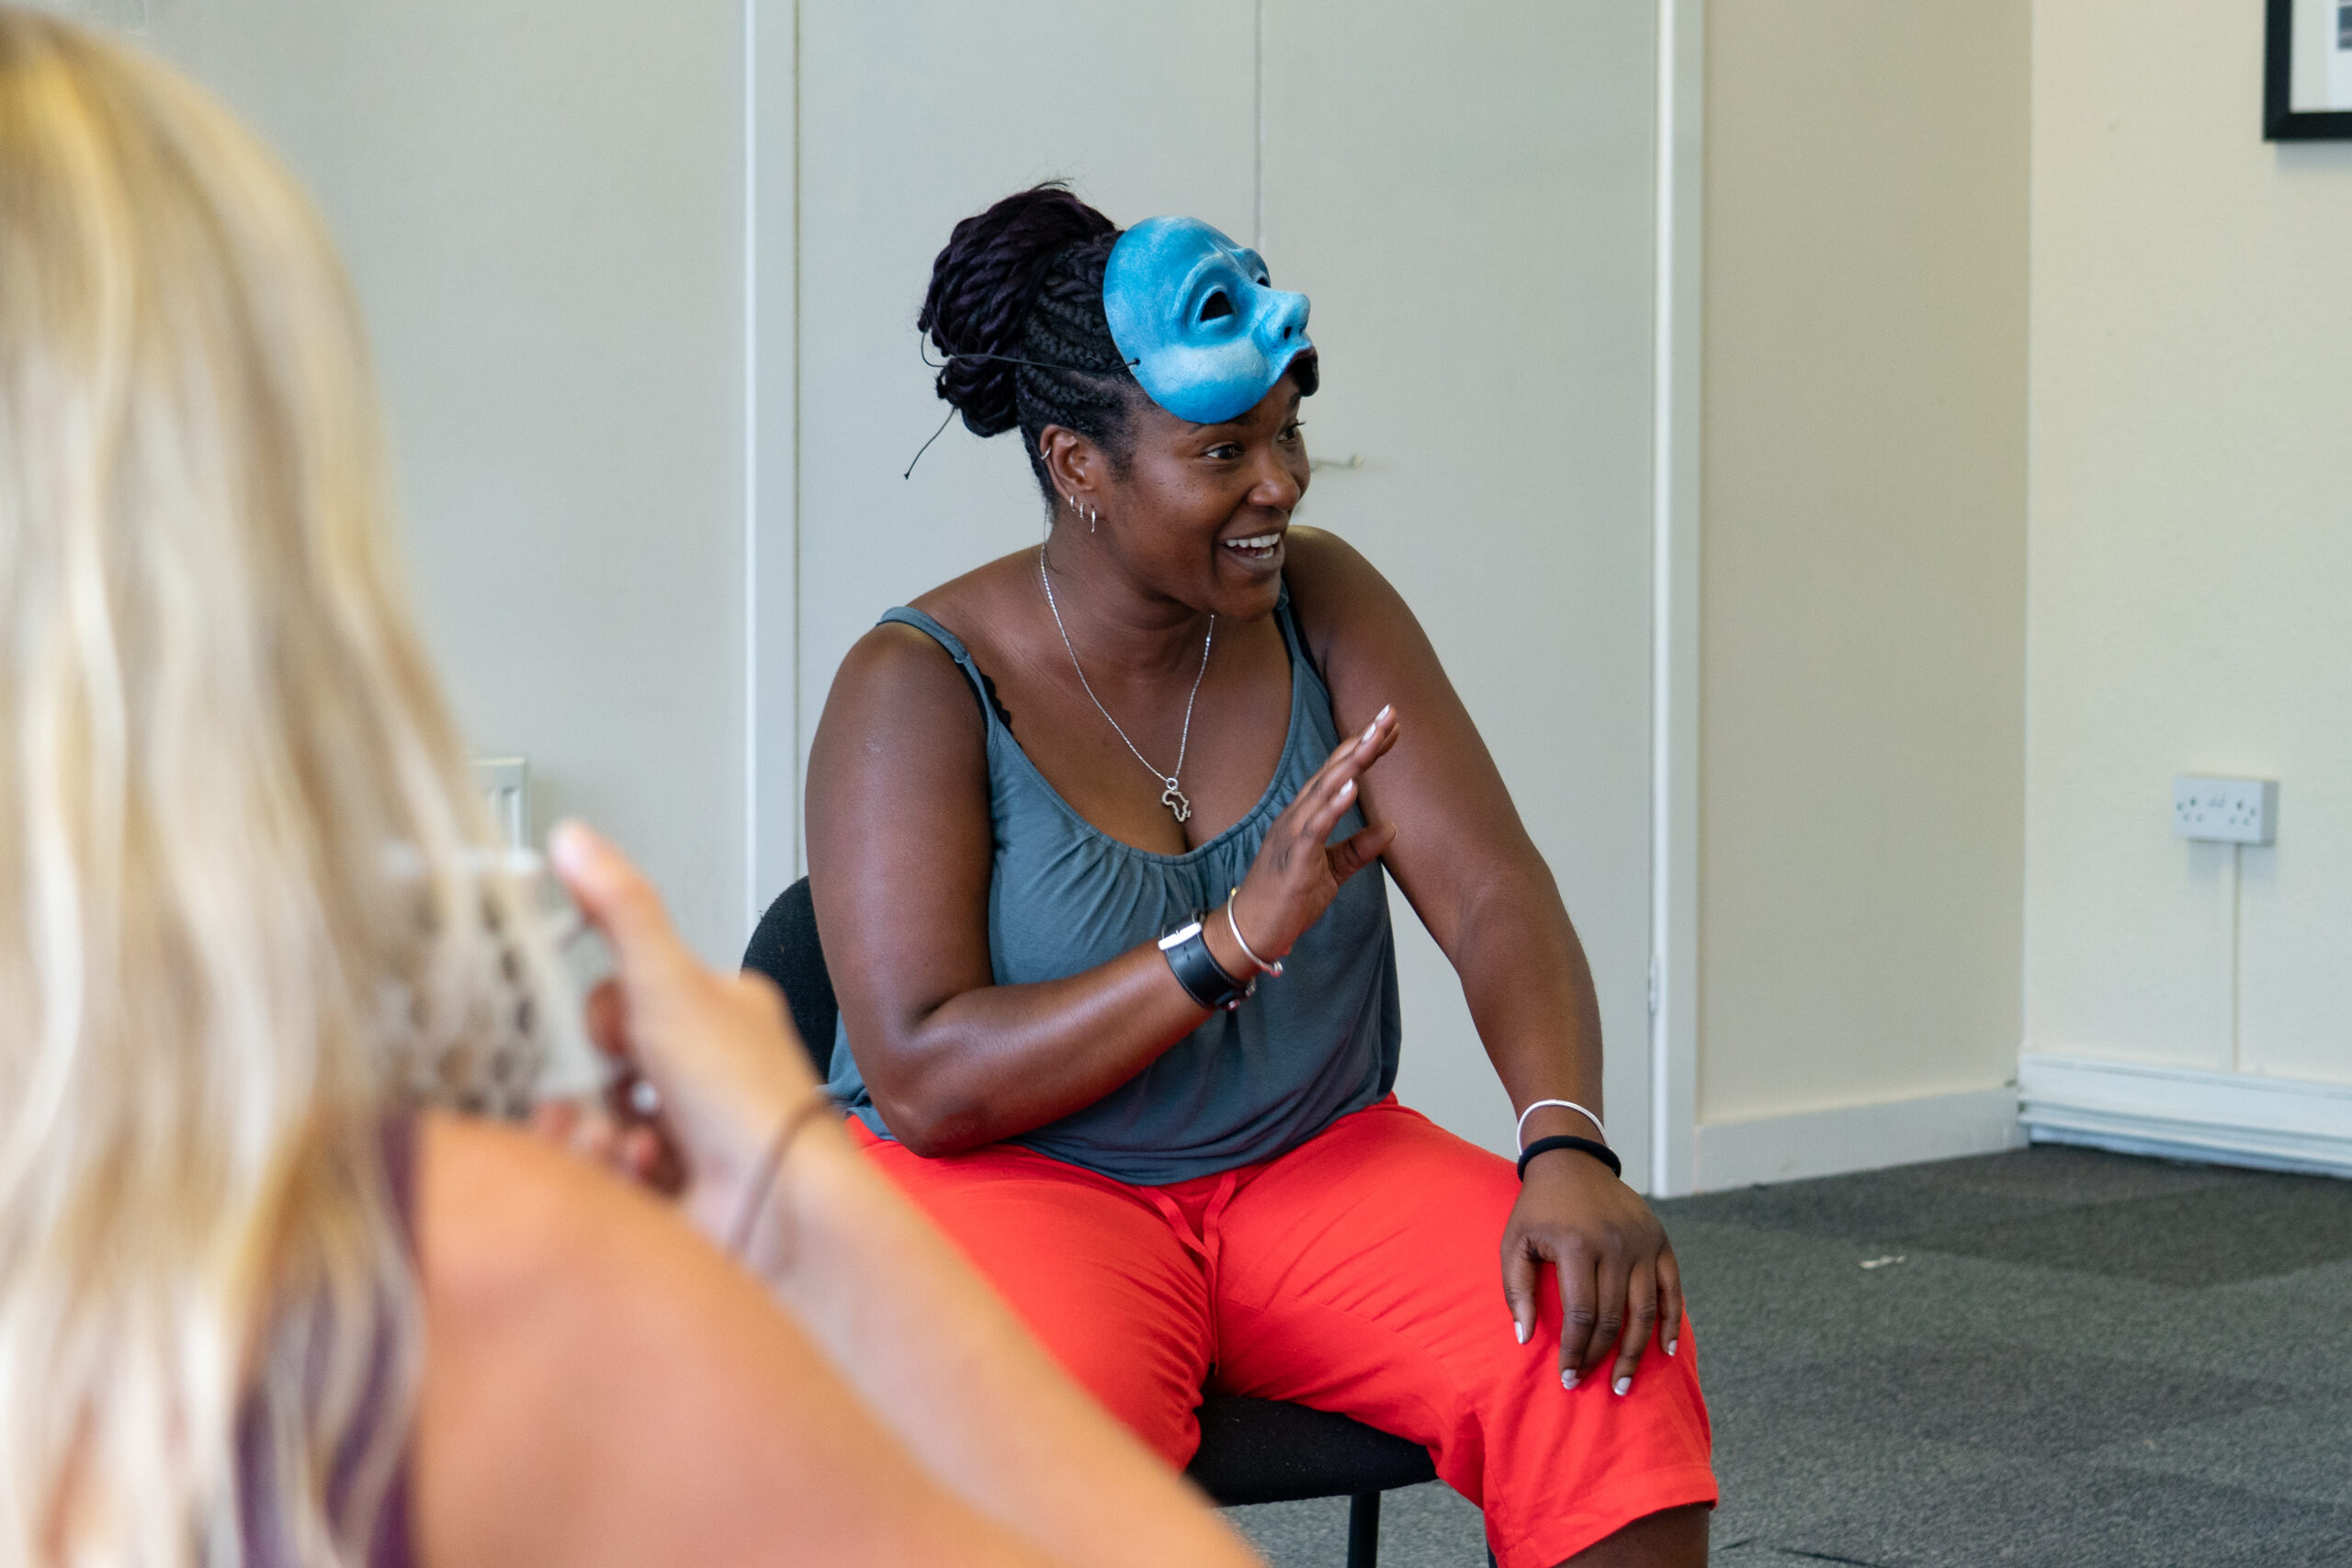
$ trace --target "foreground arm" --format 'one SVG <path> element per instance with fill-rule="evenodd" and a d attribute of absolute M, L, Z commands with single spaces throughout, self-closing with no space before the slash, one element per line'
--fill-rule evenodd
<path fill-rule="evenodd" d="M 1394 753 L 1363 781 L 1365 813 L 1396 831 L 1384 863 L 1458 973 L 1479 1035 L 1517 1112 L 1542 1100 L 1569 1100 L 1603 1115 L 1600 1021 L 1589 966 L 1549 869 L 1524 828 L 1492 758 L 1418 622 L 1391 585 L 1346 543 L 1315 530 L 1294 529 L 1289 576 L 1300 621 L 1329 682 L 1340 724 L 1363 723 L 1373 708 L 1392 702 L 1406 720 Z M 1589 1377 L 1615 1358 L 1611 1379 L 1630 1377 L 1655 1328 L 1674 1349 L 1681 1314 L 1679 1271 L 1661 1226 L 1639 1197 L 1589 1155 L 1562 1149 L 1533 1159 L 1504 1239 L 1504 1290 L 1523 1338 L 1534 1324 L 1539 1266 L 1556 1269 L 1565 1309 L 1561 1371 Z M 1596 1128 L 1572 1111 L 1546 1107 L 1527 1117 L 1526 1141 L 1558 1134 L 1599 1139 Z"/>
<path fill-rule="evenodd" d="M 867 1565 L 918 1561 L 1036 1568 L 1058 1560 L 986 1516 L 924 1471 L 899 1438 L 875 1417 L 812 1342 L 748 1278 L 652 1199 L 507 1129 L 437 1115 L 422 1126 L 417 1210 L 426 1350 L 413 1450 L 413 1517 L 423 1561 L 433 1568 L 639 1568 L 650 1562 L 725 1565 L 802 1562 Z"/>
<path fill-rule="evenodd" d="M 853 1146 L 834 1118 L 821 1117 L 794 1135 L 771 1183 L 758 1190 L 774 1131 L 818 1089 L 774 987 L 759 976 L 718 976 L 698 964 L 672 933 L 655 894 L 616 853 L 581 829 L 566 829 L 557 840 L 557 864 L 585 912 L 603 929 L 621 964 L 617 986 L 601 989 L 590 1023 L 604 1043 L 627 1054 L 662 1093 L 666 1128 L 686 1157 L 688 1213 L 707 1235 L 729 1238 L 753 1215 L 746 1259 L 913 1457 L 967 1502 L 1058 1557 L 1074 1563 L 1238 1568 L 1254 1560 L 1195 1495 L 1066 1377 L 967 1265 Z"/>

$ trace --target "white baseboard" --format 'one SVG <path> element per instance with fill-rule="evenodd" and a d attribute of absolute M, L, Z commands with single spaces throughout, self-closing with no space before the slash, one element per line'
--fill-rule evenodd
<path fill-rule="evenodd" d="M 2083 1144 L 2132 1154 L 2352 1177 L 2352 1087 L 2211 1072 L 2106 1059 L 2026 1054 L 2019 1057 L 2020 1117 L 2033 1141 Z"/>
<path fill-rule="evenodd" d="M 2015 1089 L 2001 1087 L 1738 1121 L 1702 1123 L 1697 1130 L 1697 1191 L 1848 1173 L 1917 1162 L 1997 1152 L 2023 1145 Z"/>

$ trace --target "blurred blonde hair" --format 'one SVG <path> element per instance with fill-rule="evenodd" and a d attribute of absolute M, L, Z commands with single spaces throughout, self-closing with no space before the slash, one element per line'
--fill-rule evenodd
<path fill-rule="evenodd" d="M 0 1563 L 237 1562 L 267 1535 L 275 1560 L 356 1562 L 404 1443 L 421 1320 L 381 1151 L 386 1110 L 425 1098 L 481 1104 L 511 1096 L 523 1067 L 491 1052 L 536 987 L 513 942 L 527 923 L 516 887 L 486 871 L 487 818 L 405 604 L 389 531 L 385 452 L 356 310 L 319 221 L 272 158 L 217 104 L 173 72 L 69 25 L 0 5 Z"/>

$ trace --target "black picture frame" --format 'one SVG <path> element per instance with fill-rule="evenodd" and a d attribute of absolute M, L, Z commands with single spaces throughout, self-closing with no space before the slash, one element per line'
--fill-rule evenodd
<path fill-rule="evenodd" d="M 2352 140 L 2352 110 L 2296 112 L 2291 107 L 2292 57 L 2294 0 L 2267 0 L 2264 114 L 2264 140 L 2274 141 Z"/>

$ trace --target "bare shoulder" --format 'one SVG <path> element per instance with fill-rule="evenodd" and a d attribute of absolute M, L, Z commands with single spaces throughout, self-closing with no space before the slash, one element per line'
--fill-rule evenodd
<path fill-rule="evenodd" d="M 709 1363 L 754 1346 L 763 1316 L 756 1291 L 734 1283 L 726 1261 L 650 1196 L 516 1130 L 469 1118 L 431 1114 L 423 1123 L 415 1202 L 427 1348 L 416 1413 L 415 1500 L 426 1561 L 451 1566 L 584 1561 L 600 1554 L 588 1532 L 618 1529 L 611 1515 L 622 1503 L 650 1504 L 667 1490 L 658 1466 L 631 1461 L 613 1416 L 648 1425 L 724 1410 L 708 1393 Z"/>
<path fill-rule="evenodd" d="M 967 677 L 944 645 L 923 630 L 899 621 L 874 626 L 853 646 L 838 671 L 827 701 L 824 725 L 857 724 L 870 716 L 898 727 L 918 720 L 924 734 L 936 734 L 934 725 L 954 725 L 946 733 L 978 744 L 985 728 Z M 1024 592 L 1034 593 L 1035 552 L 1022 551 L 989 562 L 911 600 L 911 607 L 933 618 L 974 654 L 984 670 L 998 649 L 994 631 L 1005 621 L 1007 605 Z"/>
<path fill-rule="evenodd" d="M 582 1162 L 516 1129 L 470 1117 L 431 1112 L 422 1119 L 416 1204 L 420 1261 L 431 1305 L 470 1315 L 483 1310 L 514 1310 L 548 1287 L 561 1287 L 663 1218 L 650 1201 Z"/>
<path fill-rule="evenodd" d="M 947 649 L 926 632 L 903 623 L 892 622 L 873 626 L 852 646 L 837 672 L 826 703 L 825 720 L 855 722 L 866 716 L 915 716 L 945 723 L 955 715 L 961 716 L 976 739 L 979 732 L 978 716 L 967 679 Z"/>
<path fill-rule="evenodd" d="M 469 1119 L 434 1114 L 424 1119 L 417 1181 L 418 1246 L 425 1310 L 425 1363 L 417 1403 L 413 1491 L 424 1560 L 449 1568 L 671 1561 L 730 1562 L 769 1560 L 779 1538 L 848 1545 L 858 1521 L 829 1502 L 855 1490 L 849 1479 L 867 1472 L 904 1486 L 905 1468 L 811 1345 L 755 1281 L 653 1197 L 517 1131 Z"/>
<path fill-rule="evenodd" d="M 910 606 L 930 615 L 969 641 L 966 627 L 974 617 L 989 615 L 1009 591 L 1023 589 L 1033 593 L 1039 556 L 1035 547 L 1024 547 L 995 558 L 943 583 L 910 601 Z"/>
<path fill-rule="evenodd" d="M 1385 577 L 1344 538 L 1324 530 L 1294 525 L 1286 544 L 1284 573 L 1298 626 L 1319 667 L 1329 671 L 1350 663 L 1354 656 L 1369 650 L 1423 647 L 1427 641 L 1405 601 Z"/>
<path fill-rule="evenodd" d="M 416 1197 L 418 1251 L 435 1367 L 472 1382 L 467 1405 L 481 1412 L 498 1403 L 465 1370 L 492 1371 L 523 1387 L 570 1360 L 595 1338 L 633 1338 L 650 1320 L 694 1315 L 729 1268 L 674 1212 L 650 1195 L 519 1130 L 469 1117 L 433 1113 L 423 1120 Z M 658 1345 L 644 1353 L 667 1359 Z"/>

